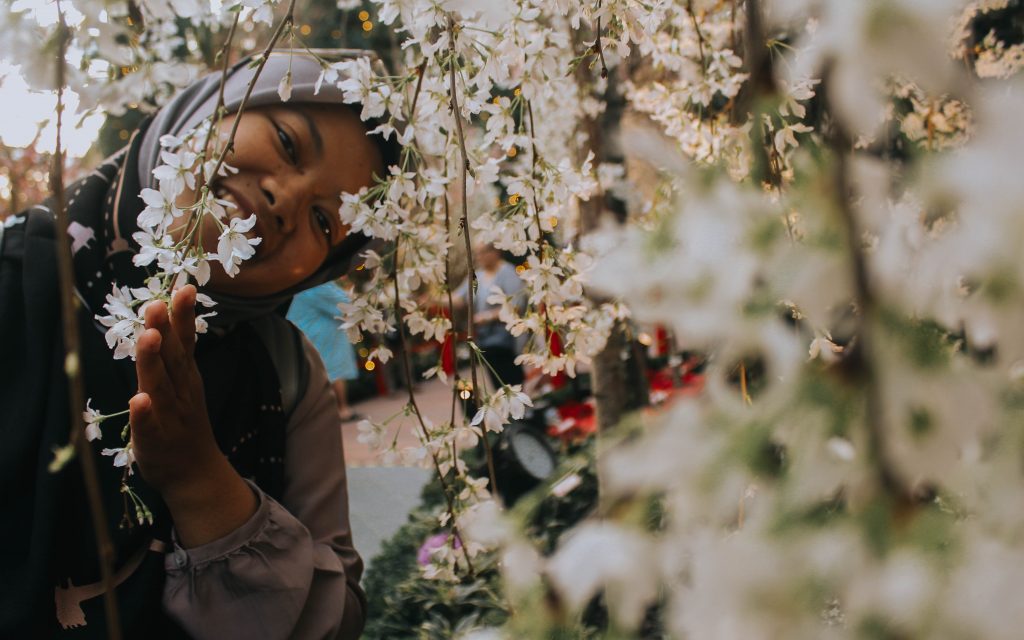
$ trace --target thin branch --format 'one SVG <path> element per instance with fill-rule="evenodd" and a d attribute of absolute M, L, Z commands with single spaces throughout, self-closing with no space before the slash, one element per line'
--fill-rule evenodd
<path fill-rule="evenodd" d="M 81 368 L 81 352 L 77 313 L 79 305 L 75 292 L 72 252 L 68 235 L 65 231 L 69 226 L 69 217 L 66 208 L 63 169 L 64 158 L 61 135 L 65 78 L 65 58 L 68 34 L 63 11 L 59 0 L 57 4 L 58 16 L 58 57 L 56 73 L 57 96 L 56 115 L 56 142 L 51 171 L 51 189 L 53 193 L 57 223 L 56 235 L 62 322 L 65 350 L 64 370 L 67 375 L 70 413 L 70 442 L 79 458 L 97 547 L 108 636 L 112 640 L 119 640 L 122 636 L 113 576 L 114 550 L 109 531 L 93 452 L 84 437 L 85 425 L 82 416 L 86 404 Z"/>
<path fill-rule="evenodd" d="M 595 48 L 601 64 L 600 76 L 603 78 L 607 78 L 609 74 L 608 66 L 604 54 L 603 46 L 601 41 L 602 31 L 601 17 L 599 15 L 596 20 L 596 31 Z"/>
<path fill-rule="evenodd" d="M 441 486 L 447 505 L 448 514 L 451 522 L 452 532 L 462 545 L 470 577 L 475 573 L 469 554 L 468 546 L 462 539 L 455 514 L 454 497 L 454 491 L 448 484 L 442 471 L 437 454 L 429 445 L 431 439 L 417 402 L 413 388 L 413 377 L 411 364 L 408 352 L 404 323 L 403 312 L 400 302 L 400 290 L 398 277 L 399 269 L 399 243 L 397 238 L 395 244 L 393 280 L 394 288 L 394 309 L 399 338 L 403 369 L 409 400 L 409 404 L 412 408 L 422 435 L 424 446 L 431 458 Z M 457 460 L 453 459 L 453 465 L 457 464 Z"/>
<path fill-rule="evenodd" d="M 470 281 L 467 290 L 468 314 L 467 331 L 467 342 L 472 342 L 474 337 L 473 326 L 473 316 L 475 311 L 474 292 L 476 284 L 476 275 L 471 242 L 468 215 L 468 187 L 467 187 L 469 163 L 457 94 L 455 66 L 457 54 L 455 48 L 455 24 L 452 18 L 448 15 L 449 43 L 450 58 L 449 66 L 451 105 L 457 131 L 461 158 L 460 174 L 462 217 L 461 222 L 467 255 Z M 492 492 L 497 494 L 497 484 L 492 451 L 485 428 L 482 438 Z M 478 377 L 475 360 L 471 358 L 471 367 L 472 391 L 476 406 L 480 406 Z"/>
<path fill-rule="evenodd" d="M 532 102 L 526 99 L 527 114 L 530 127 L 531 151 L 531 178 L 536 181 L 538 177 L 537 171 L 538 153 L 536 146 L 536 132 L 532 107 Z M 538 233 L 538 254 L 540 253 L 539 248 L 543 235 L 543 230 L 541 223 L 538 203 L 536 199 L 535 190 L 532 194 L 532 200 L 534 207 L 534 215 Z"/>
<path fill-rule="evenodd" d="M 260 56 L 260 61 L 241 101 L 225 146 L 210 176 L 216 176 L 227 156 L 233 148 L 234 140 L 241 118 L 255 85 L 273 50 L 285 30 L 293 25 L 296 0 L 290 0 L 285 17 L 281 21 Z"/>
<path fill-rule="evenodd" d="M 702 70 L 706 72 L 707 70 L 707 65 L 705 53 L 705 40 L 695 13 L 693 7 L 693 0 L 688 0 L 687 5 L 687 11 L 689 15 L 697 37 L 699 54 Z"/>
<path fill-rule="evenodd" d="M 538 157 L 538 152 L 536 146 L 536 132 L 531 100 L 526 100 L 527 114 L 530 127 L 531 147 L 531 177 L 534 181 L 538 179 L 537 169 Z M 535 190 L 532 195 L 532 200 L 534 208 L 534 216 L 538 231 L 538 244 L 537 255 L 539 261 L 542 257 L 541 244 L 543 237 L 543 230 L 541 224 L 540 213 Z M 545 347 L 550 353 L 551 345 L 551 338 L 550 333 L 557 333 L 551 324 L 546 303 L 542 309 L 545 327 L 545 331 L 549 332 L 545 337 Z"/>
<path fill-rule="evenodd" d="M 451 279 L 451 253 L 449 249 L 445 256 L 445 279 L 447 292 L 448 308 L 448 316 L 452 325 L 449 331 L 451 340 L 451 345 L 453 353 L 453 365 L 455 369 L 454 373 L 456 381 L 459 379 L 457 361 L 455 357 L 455 346 L 456 339 L 454 327 L 454 297 L 452 292 Z M 454 426 L 457 406 L 458 406 L 459 393 L 458 384 L 452 384 L 452 398 L 450 420 L 450 424 Z M 443 199 L 445 218 L 445 226 L 446 230 L 450 230 L 451 226 L 449 201 L 446 192 Z M 453 455 L 454 453 L 454 441 L 453 443 Z"/>
<path fill-rule="evenodd" d="M 746 61 L 750 74 L 749 83 L 753 90 L 754 112 L 752 119 L 754 125 L 751 129 L 752 149 L 757 178 L 763 182 L 767 182 L 781 197 L 783 184 L 782 169 L 782 160 L 775 146 L 771 131 L 764 121 L 765 112 L 759 101 L 776 95 L 777 89 L 772 61 L 758 1 L 748 0 L 747 7 L 746 36 Z M 796 231 L 788 213 L 784 218 L 787 234 L 791 242 L 796 240 Z"/>
<path fill-rule="evenodd" d="M 218 97 L 214 112 L 215 121 L 211 122 L 202 146 L 202 164 L 206 163 L 215 131 L 219 130 L 224 114 L 225 96 L 224 92 L 229 66 L 230 50 L 240 17 L 240 12 L 236 12 L 227 37 L 219 52 L 215 56 L 214 61 L 222 57 L 222 65 L 218 91 Z M 198 231 L 203 216 L 202 207 L 192 213 L 189 224 L 194 224 L 191 229 L 187 230 L 186 237 L 193 246 L 198 247 L 200 242 Z M 205 171 L 201 171 L 199 177 L 200 187 L 206 187 L 206 176 Z M 212 181 L 217 172 L 213 172 L 210 177 Z"/>
<path fill-rule="evenodd" d="M 408 121 L 411 123 L 415 117 L 417 104 L 421 91 L 427 65 L 429 59 L 424 59 L 416 69 L 417 76 L 418 76 L 411 105 Z"/>
<path fill-rule="evenodd" d="M 458 341 L 454 323 L 455 315 L 454 295 L 452 289 L 451 262 L 451 252 L 450 247 L 445 254 L 445 276 L 446 292 L 448 303 L 448 315 L 451 325 L 449 332 L 451 343 L 453 362 L 454 383 L 452 387 L 452 398 L 450 418 L 450 422 L 454 427 L 457 408 L 459 407 L 460 391 L 458 383 L 461 379 L 459 375 L 456 349 Z M 443 199 L 446 233 L 450 234 L 451 226 L 451 219 L 450 204 L 446 188 Z M 451 131 L 447 131 L 446 135 L 445 148 L 447 148 L 451 138 Z M 445 162 L 445 176 L 447 184 L 448 172 L 448 164 Z M 453 454 L 455 453 L 453 439 Z"/>
<path fill-rule="evenodd" d="M 203 157 L 205 162 L 214 131 L 219 125 L 223 115 L 222 111 L 225 104 L 225 98 L 224 93 L 230 57 L 229 53 L 240 17 L 240 12 L 236 12 L 227 37 L 222 47 L 215 57 L 223 57 L 222 62 L 221 75 L 218 93 L 218 99 L 214 110 L 214 114 L 217 120 L 216 126 L 211 125 L 203 145 Z M 205 175 L 201 175 L 199 179 L 204 179 Z"/>
<path fill-rule="evenodd" d="M 911 494 L 900 478 L 890 458 L 886 442 L 887 429 L 885 424 L 883 394 L 874 357 L 875 347 L 873 330 L 877 312 L 876 298 L 869 277 L 867 263 L 861 242 L 862 232 L 851 202 L 852 188 L 849 179 L 849 169 L 844 136 L 838 130 L 831 141 L 835 154 L 834 189 L 838 211 L 844 224 L 857 305 L 859 312 L 856 316 L 856 332 L 858 345 L 851 355 L 851 365 L 856 367 L 859 382 L 863 385 L 865 397 L 865 422 L 868 439 L 868 452 L 874 464 L 880 487 L 891 496 L 903 499 L 909 498 Z"/>

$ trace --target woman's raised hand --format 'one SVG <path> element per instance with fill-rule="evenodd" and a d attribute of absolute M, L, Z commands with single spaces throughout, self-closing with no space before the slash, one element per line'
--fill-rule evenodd
<path fill-rule="evenodd" d="M 171 313 L 163 302 L 152 302 L 145 310 L 146 329 L 137 341 L 136 362 L 139 391 L 129 402 L 134 453 L 144 480 L 160 492 L 171 511 L 181 544 L 195 546 L 222 537 L 244 523 L 256 509 L 256 497 L 218 448 L 206 408 L 201 374 L 194 358 L 196 289 L 189 284 L 173 293 Z"/>
<path fill-rule="evenodd" d="M 172 299 L 172 313 L 168 314 L 167 306 L 161 301 L 152 303 L 146 308 L 144 318 L 147 329 L 137 341 L 136 362 L 139 392 L 129 402 L 134 452 L 145 480 L 156 489 L 163 491 L 183 482 L 187 483 L 216 457 L 221 457 L 213 435 L 206 408 L 201 376 L 193 356 L 195 344 L 195 288 L 189 285 L 175 292 Z"/>

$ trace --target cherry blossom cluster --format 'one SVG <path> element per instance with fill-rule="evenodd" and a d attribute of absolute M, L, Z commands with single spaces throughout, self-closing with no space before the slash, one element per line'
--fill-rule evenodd
<path fill-rule="evenodd" d="M 569 67 L 567 25 L 557 16 L 530 3 L 451 12 L 433 3 L 380 3 L 379 20 L 405 30 L 408 74 L 389 78 L 374 77 L 366 60 L 342 62 L 347 79 L 339 85 L 351 102 L 361 104 L 363 117 L 384 120 L 377 133 L 396 137 L 404 146 L 402 167 L 392 167 L 386 180 L 374 188 L 344 197 L 342 219 L 356 230 L 399 245 L 396 275 L 379 270 L 368 292 L 369 304 L 356 302 L 344 309 L 350 338 L 394 326 L 392 277 L 397 277 L 401 299 L 422 288 L 449 288 L 445 260 L 451 250 L 461 250 L 462 233 L 471 233 L 472 243 L 492 243 L 498 248 L 526 258 L 521 276 L 531 287 L 525 312 L 507 305 L 507 322 L 518 335 L 528 330 L 536 337 L 522 360 L 551 370 L 574 369 L 578 361 L 587 362 L 603 343 L 581 289 L 586 261 L 553 237 L 573 239 L 576 200 L 589 198 L 598 188 L 591 161 L 586 159 L 577 169 L 573 140 L 581 107 L 578 86 L 565 75 Z M 462 161 L 451 106 L 449 74 L 454 66 L 459 114 L 466 127 L 469 227 L 463 229 L 457 188 Z M 406 309 L 410 333 L 432 337 L 449 325 L 412 307 Z M 560 354 L 552 354 L 545 336 L 557 331 L 566 349 Z M 545 115 L 532 119 L 532 109 Z M 328 67 L 325 77 L 337 73 Z M 376 267 L 380 257 L 370 256 Z"/>
<path fill-rule="evenodd" d="M 97 315 L 98 321 L 108 328 L 105 339 L 114 350 L 114 358 L 135 357 L 135 343 L 143 331 L 145 306 L 152 301 L 161 300 L 169 304 L 172 292 L 192 279 L 200 286 L 205 285 L 210 276 L 210 261 L 217 261 L 229 276 L 237 275 L 241 262 L 252 257 L 261 239 L 247 235 L 257 221 L 254 212 L 245 217 L 234 202 L 220 197 L 212 179 L 214 170 L 223 177 L 232 167 L 223 163 L 218 154 L 208 158 L 199 142 L 208 140 L 212 120 L 181 138 L 166 135 L 161 138 L 161 163 L 153 171 L 158 188 L 144 188 L 140 194 L 146 205 L 137 218 L 140 230 L 132 236 L 141 248 L 133 259 L 134 265 L 154 270 L 143 288 L 129 288 L 115 283 L 104 307 L 108 315 Z M 212 221 L 220 230 L 216 253 L 208 254 L 196 236 Z M 216 312 L 197 314 L 196 331 L 205 332 L 207 325 L 206 319 Z M 179 206 L 186 189 L 197 196 L 194 203 Z M 198 294 L 197 300 L 203 307 L 214 307 L 214 301 L 204 294 Z"/>
<path fill-rule="evenodd" d="M 454 399 L 474 400 L 474 417 L 434 424 L 410 402 L 400 415 L 415 424 L 421 445 L 397 451 L 386 423 L 361 422 L 359 439 L 384 449 L 386 459 L 431 465 L 443 482 L 447 505 L 438 522 L 452 532 L 424 570 L 425 577 L 457 580 L 482 553 L 500 558 L 511 610 L 524 612 L 490 637 L 544 637 L 601 593 L 615 629 L 634 632 L 653 610 L 671 638 L 1016 637 L 1023 621 L 1015 602 L 1024 550 L 1019 415 L 1024 403 L 1024 219 L 1019 215 L 1022 94 L 1012 83 L 994 82 L 1017 73 L 1021 51 L 994 29 L 975 41 L 977 21 L 1007 8 L 1012 0 L 892 0 L 658 1 L 612 0 L 374 0 L 379 22 L 399 32 L 405 64 L 383 76 L 368 59 L 323 63 L 322 83 L 335 83 L 382 137 L 398 139 L 402 155 L 377 184 L 342 199 L 339 216 L 351 228 L 387 243 L 362 257 L 370 276 L 365 291 L 341 309 L 348 338 L 392 332 L 438 340 L 452 332 L 452 319 L 423 300 L 444 300 L 469 262 L 465 246 L 487 241 L 520 258 L 524 297 L 493 295 L 510 332 L 532 338 L 519 361 L 551 373 L 581 369 L 603 348 L 612 325 L 625 319 L 669 327 L 681 347 L 709 354 L 706 390 L 606 433 L 597 464 L 602 496 L 596 514 L 566 536 L 551 555 L 533 547 L 494 500 L 488 479 L 474 477 L 460 453 L 527 412 L 531 399 L 516 385 L 486 391 L 460 377 L 449 381 Z M 213 259 L 232 275 L 253 251 L 246 220 L 210 188 L 216 152 L 207 157 L 208 128 L 165 142 L 157 189 L 145 191 L 138 262 L 156 273 L 143 289 L 114 288 L 103 321 L 116 356 L 130 357 L 142 307 L 184 279 L 206 280 Z M 631 117 L 626 168 L 596 162 L 584 124 L 601 115 L 611 81 L 621 81 Z M 637 223 L 581 236 L 580 203 L 611 189 L 631 189 Z M 222 230 L 216 254 L 206 254 L 185 240 L 209 219 Z M 219 23 L 183 0 L 169 5 L 176 15 Z M 244 1 L 252 20 L 269 20 L 271 6 Z M 85 415 L 90 439 L 106 417 L 89 407 Z M 105 451 L 129 469 L 130 443 Z M 642 165 L 654 179 L 643 185 L 629 173 Z M 767 51 L 770 64 L 753 67 L 750 52 Z M 487 361 L 470 341 L 470 357 L 479 370 Z M 588 300 L 594 290 L 614 300 L 600 306 Z M 393 354 L 379 346 L 371 357 L 385 363 Z"/>
<path fill-rule="evenodd" d="M 788 102 L 788 78 L 810 78 L 817 115 L 790 154 L 783 189 L 765 188 L 768 169 L 755 163 L 765 136 L 742 136 L 749 164 L 737 173 L 730 155 L 698 155 L 687 139 L 668 127 L 659 103 L 645 103 L 659 131 L 631 130 L 631 156 L 659 170 L 658 193 L 643 227 L 607 230 L 587 239 L 597 263 L 590 281 L 629 306 L 635 320 L 669 326 L 683 346 L 710 354 L 706 391 L 698 398 L 680 398 L 658 416 L 638 417 L 606 438 L 597 464 L 602 494 L 597 514 L 567 534 L 551 556 L 532 546 L 507 516 L 466 522 L 467 537 L 489 547 L 497 545 L 514 610 L 530 612 L 477 637 L 544 637 L 601 598 L 615 629 L 640 636 L 654 615 L 667 638 L 1015 637 L 1023 620 L 1010 603 L 1022 580 L 1012 568 L 1023 556 L 1019 417 L 1024 397 L 1024 344 L 1018 328 L 1024 319 L 1024 225 L 1015 211 L 1022 196 L 1011 158 L 1021 144 L 1019 87 L 977 81 L 990 75 L 983 63 L 965 69 L 948 51 L 949 32 L 963 18 L 1008 6 L 1006 2 L 972 3 L 963 17 L 963 3 L 902 0 L 884 3 L 792 0 L 764 4 L 767 46 L 786 41 L 775 62 L 778 105 Z M 633 97 L 651 89 L 673 99 L 675 88 L 646 74 L 634 79 Z M 730 3 L 670 3 L 713 21 Z M 731 127 L 749 129 L 776 107 L 730 116 Z M 681 118 L 707 128 L 708 137 L 732 135 L 686 108 Z M 529 605 L 547 591 L 551 609 Z M 703 42 L 734 51 L 728 38 Z"/>
<path fill-rule="evenodd" d="M 235 277 L 244 261 L 254 256 L 261 239 L 251 233 L 256 221 L 255 213 L 242 211 L 217 188 L 217 179 L 235 170 L 223 160 L 229 142 L 217 114 L 181 136 L 166 135 L 160 138 L 160 160 L 152 172 L 157 188 L 143 188 L 139 195 L 146 205 L 138 216 L 139 231 L 133 234 L 133 240 L 141 247 L 133 259 L 134 264 L 150 272 L 144 287 L 128 287 L 115 282 L 106 298 L 103 314 L 97 314 L 96 319 L 106 330 L 105 337 L 115 359 L 134 358 L 136 342 L 145 329 L 143 320 L 146 306 L 157 299 L 170 305 L 172 292 L 192 280 L 201 287 L 210 279 L 210 261 L 219 262 L 227 275 Z M 152 519 L 152 515 L 127 483 L 134 461 L 130 429 L 122 432 L 123 447 L 102 449 L 103 455 L 113 456 L 113 464 L 126 470 L 122 490 L 132 498 L 138 520 Z M 157 19 L 189 18 L 210 26 L 210 14 L 188 14 L 199 9 L 199 3 L 186 3 L 187 6 L 163 7 L 170 13 L 156 15 Z M 98 424 L 123 412 L 107 415 L 89 408 L 84 415 L 89 440 L 102 437 Z M 196 315 L 196 332 L 205 333 L 215 303 L 209 296 L 199 293 L 196 302 L 208 311 Z M 253 20 L 270 22 L 270 5 L 262 2 L 246 4 Z M 215 252 L 208 253 L 201 239 L 205 229 L 212 225 L 219 230 Z M 236 13 L 244 7 L 239 5 L 229 10 Z M 93 81 L 89 86 L 106 86 Z M 157 94 L 147 93 L 153 99 Z"/>
<path fill-rule="evenodd" d="M 226 175 L 233 169 L 222 160 L 221 136 L 210 130 L 216 126 L 212 118 L 180 138 L 166 134 L 161 139 L 161 163 L 152 171 L 158 188 L 144 188 L 138 196 L 147 204 L 138 217 L 139 231 L 132 235 L 141 248 L 133 259 L 134 265 L 150 270 L 145 286 L 133 288 L 114 283 L 104 305 L 105 314 L 97 314 L 96 320 L 107 329 L 105 337 L 115 359 L 134 358 L 136 342 L 145 329 L 144 317 L 147 305 L 158 300 L 170 305 L 173 291 L 192 280 L 202 287 L 210 279 L 211 261 L 218 262 L 229 276 L 237 275 L 242 262 L 254 256 L 261 239 L 250 234 L 256 220 L 254 212 L 245 217 L 234 202 L 221 197 L 213 177 Z M 152 518 L 151 513 L 126 483 L 135 462 L 129 430 L 122 432 L 123 447 L 102 449 L 103 455 L 113 456 L 113 465 L 126 468 L 123 491 L 132 497 L 139 521 Z M 103 437 L 98 427 L 102 421 L 127 412 L 105 415 L 91 408 L 85 414 L 88 440 Z M 216 253 L 207 253 L 198 236 L 212 223 L 219 228 Z M 208 319 L 215 311 L 196 314 L 196 333 L 205 333 Z M 215 307 L 214 301 L 207 294 L 197 293 L 197 303 L 206 310 Z"/>
<path fill-rule="evenodd" d="M 622 305 L 590 303 L 585 289 L 592 260 L 578 248 L 579 202 L 599 194 L 598 172 L 579 132 L 580 119 L 597 114 L 603 106 L 574 77 L 573 45 L 580 19 L 547 2 L 454 3 L 377 1 L 379 21 L 402 33 L 405 69 L 388 78 L 375 74 L 368 60 L 353 60 L 324 66 L 323 81 L 345 78 L 338 85 L 349 102 L 361 104 L 363 117 L 380 123 L 374 132 L 402 143 L 402 159 L 380 183 L 357 194 L 344 195 L 340 216 L 355 230 L 390 242 L 388 254 L 367 253 L 365 266 L 373 275 L 363 293 L 341 309 L 349 339 L 395 330 L 402 321 L 409 335 L 440 340 L 452 330 L 451 315 L 415 302 L 422 293 L 441 301 L 441 308 L 467 270 L 467 247 L 488 243 L 517 257 L 526 291 L 514 297 L 495 292 L 487 302 L 500 305 L 500 317 L 514 336 L 526 336 L 528 345 L 517 361 L 548 373 L 575 372 L 601 350 L 614 323 L 628 316 Z M 469 352 L 477 371 L 471 380 L 447 380 L 456 396 L 476 402 L 477 410 L 468 424 L 460 420 L 433 426 L 422 416 L 414 416 L 422 446 L 397 452 L 384 424 L 362 424 L 361 440 L 384 448 L 384 460 L 420 460 L 450 479 L 453 506 L 442 515 L 443 524 L 460 526 L 450 520 L 489 494 L 488 481 L 470 477 L 459 454 L 487 432 L 499 432 L 508 421 L 521 418 L 529 399 L 518 386 L 505 385 L 491 391 L 482 388 L 486 358 L 472 343 Z M 425 571 L 432 577 L 455 577 L 455 562 L 482 549 L 454 536 Z M 380 346 L 370 356 L 385 362 L 392 354 Z M 442 376 L 440 365 L 427 372 Z"/>
<path fill-rule="evenodd" d="M 84 110 L 99 109 L 107 113 L 122 114 L 129 108 L 152 111 L 207 70 L 200 56 L 197 38 L 200 32 L 218 32 L 229 27 L 236 18 L 270 26 L 278 0 L 231 0 L 216 3 L 205 0 L 148 0 L 144 2 L 113 0 L 101 2 L 67 2 L 62 6 L 69 29 L 67 87 L 79 95 Z M 53 90 L 52 49 L 38 45 L 52 39 L 58 9 L 53 3 L 26 3 L 3 2 L 0 6 L 0 49 L 5 59 L 16 61 L 30 87 L 37 90 Z"/>

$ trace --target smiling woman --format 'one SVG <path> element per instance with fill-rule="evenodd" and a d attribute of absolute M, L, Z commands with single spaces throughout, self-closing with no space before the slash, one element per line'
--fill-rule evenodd
<path fill-rule="evenodd" d="M 209 185 L 224 216 L 206 216 L 196 240 L 207 254 L 222 254 L 221 263 L 198 293 L 191 284 L 177 290 L 169 305 L 146 297 L 146 281 L 168 240 L 154 237 L 146 220 L 192 207 L 202 191 L 183 156 L 168 152 L 166 142 L 185 135 L 214 113 L 220 77 L 205 78 L 184 91 L 135 133 L 128 146 L 68 190 L 69 229 L 58 229 L 46 204 L 9 219 L 0 236 L 0 358 L 0 402 L 6 409 L 0 417 L 0 548 L 5 549 L 5 578 L 0 583 L 0 637 L 103 636 L 105 629 L 99 569 L 76 461 L 56 477 L 45 469 L 54 447 L 67 443 L 69 422 L 55 270 L 55 234 L 72 235 L 86 393 L 91 399 L 86 437 L 101 439 L 122 469 L 98 464 L 114 541 L 116 590 L 126 637 L 357 637 L 366 606 L 358 584 L 363 565 L 353 546 L 348 523 L 345 472 L 337 404 L 319 356 L 278 311 L 296 293 L 344 273 L 366 238 L 349 232 L 338 215 L 340 196 L 371 185 L 393 159 L 395 150 L 373 135 L 332 87 L 315 88 L 321 62 L 299 53 L 273 54 L 253 88 L 249 109 L 235 116 L 254 71 L 244 60 L 231 70 L 224 89 L 227 112 L 219 131 L 237 130 L 225 172 Z M 142 477 L 130 495 L 119 493 L 121 474 L 136 461 Z M 216 317 L 196 318 L 197 295 L 216 300 Z M 282 104 L 275 88 L 287 72 L 293 79 L 292 100 Z M 118 446 L 128 430 L 123 418 L 102 417 L 128 405 L 131 444 Z M 143 522 L 121 519 L 129 503 Z M 212 330 L 196 339 L 195 326 L 209 322 Z M 178 181 L 180 192 L 155 189 Z M 168 227 L 172 235 L 185 233 L 180 223 Z M 138 339 L 128 347 L 122 336 L 134 333 Z M 236 252 L 250 258 L 239 268 Z"/>
<path fill-rule="evenodd" d="M 238 171 L 218 179 L 211 185 L 215 193 L 229 204 L 228 219 L 256 217 L 255 224 L 246 236 L 262 238 L 253 257 L 234 278 L 220 269 L 211 274 L 209 288 L 214 291 L 241 296 L 264 296 L 291 288 L 312 275 L 349 234 L 337 214 L 341 193 L 357 193 L 362 186 L 372 184 L 372 175 L 381 173 L 381 154 L 366 133 L 366 127 L 350 109 L 316 105 L 263 106 L 245 113 L 239 125 L 235 144 L 226 162 Z M 210 252 L 215 248 L 222 229 L 215 219 L 207 216 L 202 234 L 202 245 Z M 183 207 L 197 200 L 194 190 L 184 190 L 177 203 Z M 234 118 L 230 116 L 222 124 L 222 130 L 229 130 Z"/>

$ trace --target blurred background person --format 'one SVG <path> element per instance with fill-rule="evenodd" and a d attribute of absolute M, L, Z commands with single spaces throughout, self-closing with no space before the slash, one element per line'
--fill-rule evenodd
<path fill-rule="evenodd" d="M 502 253 L 492 245 L 481 243 L 474 248 L 474 258 L 477 287 L 473 299 L 474 342 L 481 350 L 490 367 L 485 367 L 496 388 L 502 384 L 515 385 L 524 383 L 524 374 L 521 366 L 514 362 L 520 351 L 518 341 L 508 330 L 499 317 L 501 305 L 489 303 L 488 298 L 499 289 L 505 296 L 513 296 L 515 305 L 521 312 L 525 303 L 524 284 L 517 274 L 514 266 L 503 258 Z M 469 278 L 453 293 L 456 309 L 464 311 L 467 307 L 470 282 Z"/>
<path fill-rule="evenodd" d="M 340 331 L 340 324 L 338 304 L 350 302 L 349 294 L 336 281 L 332 281 L 304 291 L 294 296 L 286 318 L 294 323 L 309 339 L 321 356 L 337 398 L 339 414 L 344 423 L 363 418 L 351 409 L 348 402 L 346 381 L 355 379 L 359 376 L 353 348 L 344 331 Z"/>

